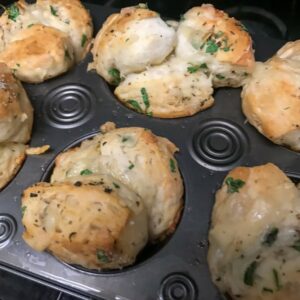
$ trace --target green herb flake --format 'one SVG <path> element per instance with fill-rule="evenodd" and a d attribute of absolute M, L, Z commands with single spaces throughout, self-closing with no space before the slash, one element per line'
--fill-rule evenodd
<path fill-rule="evenodd" d="M 130 170 L 134 168 L 135 166 L 130 160 L 129 162 L 130 164 L 128 168 Z"/>
<path fill-rule="evenodd" d="M 262 290 L 264 292 L 273 293 L 273 290 L 269 288 L 265 287 L 263 287 Z"/>
<path fill-rule="evenodd" d="M 216 78 L 220 80 L 222 80 L 226 78 L 224 76 L 220 74 L 216 74 Z"/>
<path fill-rule="evenodd" d="M 272 270 L 274 282 L 277 289 L 278 290 L 280 290 L 281 287 L 279 277 L 278 271 L 275 269 Z"/>
<path fill-rule="evenodd" d="M 18 63 L 16 63 L 16 66 L 18 67 L 22 66 Z"/>
<path fill-rule="evenodd" d="M 140 91 L 142 96 L 143 101 L 146 108 L 146 112 L 150 106 L 149 98 L 146 88 L 142 87 Z"/>
<path fill-rule="evenodd" d="M 245 184 L 245 182 L 240 179 L 234 179 L 231 177 L 227 177 L 229 178 L 226 178 L 225 182 L 227 186 L 227 193 L 232 193 L 239 192 L 239 189 L 243 187 Z"/>
<path fill-rule="evenodd" d="M 117 189 L 120 189 L 120 187 L 117 183 L 113 182 L 113 186 Z"/>
<path fill-rule="evenodd" d="M 17 18 L 20 14 L 20 12 L 18 6 L 15 4 L 13 4 L 6 9 L 8 16 L 9 19 L 15 22 L 16 22 Z"/>
<path fill-rule="evenodd" d="M 107 254 L 104 250 L 98 250 L 97 253 L 97 258 L 100 262 L 105 263 L 109 263 L 111 261 Z"/>
<path fill-rule="evenodd" d="M 225 52 L 228 52 L 230 49 L 230 47 L 228 46 L 226 46 L 223 48 L 221 49 Z"/>
<path fill-rule="evenodd" d="M 143 111 L 139 103 L 135 100 L 131 100 L 133 99 L 127 101 L 127 103 L 132 106 L 132 108 L 136 111 L 140 113 L 143 113 Z"/>
<path fill-rule="evenodd" d="M 108 71 L 108 73 L 112 78 L 112 84 L 117 86 L 118 85 L 119 85 L 121 81 L 120 72 L 118 69 L 114 68 L 110 68 Z"/>
<path fill-rule="evenodd" d="M 217 52 L 219 48 L 219 47 L 216 43 L 215 41 L 210 39 L 210 41 L 209 39 L 206 43 L 206 48 L 205 52 L 211 54 L 213 54 Z"/>
<path fill-rule="evenodd" d="M 122 139 L 122 143 L 127 142 L 130 138 L 131 137 L 123 136 Z"/>
<path fill-rule="evenodd" d="M 190 73 L 194 73 L 202 69 L 208 69 L 207 64 L 205 63 L 203 63 L 199 65 L 193 65 L 188 67 L 187 70 Z"/>
<path fill-rule="evenodd" d="M 295 244 L 291 246 L 292 248 L 300 252 L 300 239 L 298 240 L 294 243 Z"/>
<path fill-rule="evenodd" d="M 34 24 L 30 24 L 26 27 L 28 28 L 31 28 Z"/>
<path fill-rule="evenodd" d="M 82 34 L 81 43 L 81 47 L 84 47 L 87 41 L 87 35 L 86 34 Z"/>
<path fill-rule="evenodd" d="M 171 172 L 174 173 L 176 172 L 176 165 L 174 160 L 172 159 L 170 159 L 169 164 Z"/>
<path fill-rule="evenodd" d="M 276 240 L 278 235 L 279 229 L 274 227 L 275 228 L 271 228 L 265 235 L 263 239 L 262 243 L 264 246 L 268 246 L 269 247 L 273 245 Z"/>
<path fill-rule="evenodd" d="M 257 266 L 258 265 L 256 261 L 254 261 L 248 266 L 244 274 L 244 283 L 249 286 L 253 286 L 254 282 L 254 277 Z"/>
<path fill-rule="evenodd" d="M 88 169 L 85 169 L 81 171 L 80 174 L 82 176 L 90 175 L 94 173 L 92 171 Z"/>
<path fill-rule="evenodd" d="M 50 10 L 52 15 L 57 17 L 58 16 L 57 13 L 57 9 L 55 9 L 51 4 L 50 6 Z"/>
<path fill-rule="evenodd" d="M 22 206 L 21 211 L 22 217 L 23 217 L 27 208 L 27 206 Z"/>
<path fill-rule="evenodd" d="M 185 16 L 184 15 L 180 15 L 180 21 L 185 21 Z"/>

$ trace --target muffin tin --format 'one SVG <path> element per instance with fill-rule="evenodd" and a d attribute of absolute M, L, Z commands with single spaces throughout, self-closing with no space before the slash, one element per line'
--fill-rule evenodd
<path fill-rule="evenodd" d="M 192 117 L 166 120 L 148 117 L 134 112 L 124 106 L 115 98 L 111 89 L 96 73 L 86 71 L 87 65 L 92 59 L 90 53 L 87 58 L 67 74 L 38 85 L 24 85 L 35 109 L 35 115 L 31 146 L 51 144 L 51 151 L 39 156 L 29 156 L 17 176 L 0 192 L 0 268 L 70 293 L 75 293 L 83 299 L 90 297 L 102 299 L 129 300 L 193 300 L 197 299 L 214 300 L 222 299 L 211 281 L 206 258 L 207 252 L 207 236 L 215 192 L 222 182 L 228 170 L 238 165 L 249 166 L 273 162 L 295 179 L 300 178 L 300 165 L 299 154 L 273 144 L 261 135 L 247 122 L 241 111 L 240 89 L 222 88 L 215 91 L 215 106 Z M 60 152 L 77 144 L 96 133 L 101 125 L 107 121 L 114 121 L 118 127 L 131 126 L 141 126 L 151 129 L 154 133 L 168 138 L 178 146 L 180 151 L 176 156 L 185 185 L 185 203 L 181 219 L 174 234 L 162 244 L 146 248 L 139 257 L 136 264 L 121 270 L 106 272 L 91 271 L 63 263 L 48 253 L 38 253 L 25 244 L 21 237 L 22 231 L 20 199 L 23 190 L 36 182 L 49 179 L 55 158 Z M 270 38 L 261 33 L 251 31 L 257 60 L 266 60 L 284 43 Z M 86 4 L 93 17 L 96 33 L 108 15 L 114 12 L 114 9 L 97 5 Z"/>

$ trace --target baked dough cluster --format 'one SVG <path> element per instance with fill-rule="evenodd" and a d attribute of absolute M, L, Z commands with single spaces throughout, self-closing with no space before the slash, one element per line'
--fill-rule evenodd
<path fill-rule="evenodd" d="M 217 193 L 212 215 L 212 222 L 209 234 L 209 244 L 208 261 L 213 281 L 224 295 L 231 299 L 260 300 L 281 300 L 285 299 L 298 300 L 300 293 L 300 278 L 299 274 L 300 258 L 300 191 L 295 185 L 278 167 L 270 163 L 265 165 L 250 168 L 246 167 L 239 167 L 229 172 L 224 181 L 223 185 Z"/>
<path fill-rule="evenodd" d="M 29 141 L 31 133 L 33 121 L 33 109 L 25 91 L 20 83 L 13 75 L 10 69 L 4 64 L 0 62 L 0 189 L 2 189 L 13 177 L 19 169 L 26 156 L 25 151 L 26 149 L 25 144 Z"/>
<path fill-rule="evenodd" d="M 141 5 L 122 9 L 120 13 L 111 15 L 105 22 L 96 37 L 92 51 L 93 55 L 93 62 L 89 65 L 89 69 L 95 69 L 109 84 L 116 85 L 115 94 L 120 101 L 133 110 L 151 116 L 165 118 L 174 118 L 192 115 L 211 106 L 214 102 L 213 95 L 213 87 L 228 86 L 236 87 L 241 86 L 252 71 L 254 60 L 251 37 L 242 25 L 222 11 L 216 9 L 211 5 L 206 4 L 199 7 L 194 7 L 185 14 L 180 22 L 164 22 L 156 12 L 152 11 Z"/>
<path fill-rule="evenodd" d="M 24 193 L 22 201 L 24 215 L 22 220 L 25 228 L 23 239 L 33 248 L 39 251 L 48 250 L 67 263 L 75 264 L 94 269 L 107 269 L 120 268 L 134 263 L 137 255 L 147 242 L 154 242 L 162 239 L 174 231 L 183 205 L 183 185 L 176 161 L 173 155 L 177 149 L 174 144 L 165 138 L 156 136 L 149 130 L 137 127 L 133 127 L 116 129 L 107 123 L 103 128 L 104 133 L 97 134 L 94 138 L 84 141 L 79 147 L 66 151 L 57 157 L 50 183 L 39 183 L 27 189 Z"/>
<path fill-rule="evenodd" d="M 290 42 L 285 45 L 270 59 L 266 63 L 257 62 L 253 73 L 246 85 L 244 87 L 242 93 L 242 105 L 243 111 L 250 123 L 262 134 L 275 143 L 286 146 L 296 151 L 300 151 L 300 51 L 300 40 L 294 42 Z"/>
<path fill-rule="evenodd" d="M 7 8 L 0 18 L 0 62 L 4 62 L 13 70 L 15 75 L 22 81 L 32 83 L 39 83 L 59 75 L 65 72 L 73 66 L 75 62 L 82 60 L 87 52 L 92 38 L 93 28 L 91 17 L 79 0 L 37 0 L 35 4 L 28 4 L 25 0 L 20 0 Z"/>

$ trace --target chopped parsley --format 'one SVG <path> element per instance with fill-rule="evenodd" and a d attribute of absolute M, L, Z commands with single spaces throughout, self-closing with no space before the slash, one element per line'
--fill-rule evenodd
<path fill-rule="evenodd" d="M 148 94 L 146 88 L 142 87 L 140 91 L 141 95 L 141 97 L 143 101 L 145 108 L 144 110 L 143 110 L 138 101 L 131 99 L 126 102 L 136 111 L 140 113 L 144 113 L 148 116 L 152 117 L 152 112 L 150 112 L 148 111 L 150 107 L 149 95 Z"/>
<path fill-rule="evenodd" d="M 230 50 L 230 46 L 228 44 L 228 39 L 222 31 L 219 31 L 219 32 L 212 34 L 200 48 L 201 49 L 203 49 L 205 46 L 205 52 L 210 54 L 212 55 L 218 51 L 219 49 L 225 51 L 223 52 L 227 52 Z"/>
<path fill-rule="evenodd" d="M 80 174 L 80 175 L 84 176 L 93 174 L 93 172 L 92 171 L 88 169 L 85 169 L 81 171 Z"/>
<path fill-rule="evenodd" d="M 145 88 L 144 87 L 140 89 L 142 97 L 142 98 L 146 108 L 146 112 L 150 106 L 149 97 L 147 92 Z"/>
<path fill-rule="evenodd" d="M 176 172 L 176 168 L 175 161 L 172 159 L 170 159 L 169 164 L 171 172 L 174 173 Z"/>
<path fill-rule="evenodd" d="M 217 52 L 219 48 L 219 47 L 214 40 L 208 40 L 206 43 L 206 48 L 205 52 L 211 54 L 213 54 Z"/>
<path fill-rule="evenodd" d="M 121 188 L 120 187 L 117 183 L 113 182 L 113 186 L 117 189 Z"/>
<path fill-rule="evenodd" d="M 275 269 L 272 270 L 274 282 L 277 289 L 278 291 L 281 287 L 279 279 L 278 271 Z"/>
<path fill-rule="evenodd" d="M 251 263 L 247 268 L 244 274 L 244 283 L 249 286 L 253 286 L 254 282 L 254 277 L 257 266 L 257 262 L 255 261 Z"/>
<path fill-rule="evenodd" d="M 31 23 L 33 24 L 30 24 L 26 27 L 29 28 L 30 28 L 35 24 Z"/>
<path fill-rule="evenodd" d="M 109 74 L 112 78 L 112 84 L 117 86 L 118 85 L 119 85 L 121 81 L 120 72 L 118 69 L 114 68 L 110 68 L 108 71 Z"/>
<path fill-rule="evenodd" d="M 50 6 L 50 10 L 52 15 L 57 17 L 58 16 L 57 13 L 57 9 L 55 9 L 51 4 Z"/>
<path fill-rule="evenodd" d="M 17 18 L 20 14 L 20 12 L 18 6 L 15 4 L 13 4 L 6 9 L 8 16 L 9 19 L 15 22 L 16 22 Z"/>
<path fill-rule="evenodd" d="M 134 168 L 135 166 L 130 160 L 129 162 L 130 164 L 128 168 L 130 170 Z"/>
<path fill-rule="evenodd" d="M 226 178 L 225 182 L 227 186 L 227 193 L 232 193 L 239 192 L 239 189 L 243 187 L 245 184 L 245 182 L 240 179 L 234 179 L 231 177 L 227 177 L 229 178 Z"/>
<path fill-rule="evenodd" d="M 81 47 L 84 47 L 87 41 L 87 35 L 86 34 L 82 34 L 81 43 Z"/>
<path fill-rule="evenodd" d="M 269 247 L 273 245 L 277 238 L 278 233 L 279 231 L 279 229 L 274 227 L 275 228 L 271 228 L 266 234 L 263 239 L 262 243 L 264 246 L 268 246 Z"/>
<path fill-rule="evenodd" d="M 203 63 L 199 65 L 193 65 L 188 67 L 187 70 L 190 73 L 194 73 L 202 69 L 208 69 L 207 64 L 205 63 Z"/>
<path fill-rule="evenodd" d="M 291 246 L 292 248 L 300 252 L 300 239 L 298 240 L 294 243 L 295 244 Z"/>
<path fill-rule="evenodd" d="M 27 206 L 22 206 L 21 211 L 22 217 L 23 217 L 27 208 Z"/>
<path fill-rule="evenodd" d="M 139 103 L 135 100 L 131 100 L 133 99 L 127 101 L 127 103 L 131 105 L 134 110 L 140 113 L 144 112 L 143 111 L 142 108 L 141 108 Z"/>
<path fill-rule="evenodd" d="M 220 80 L 222 80 L 226 78 L 224 76 L 220 74 L 216 74 L 216 78 Z"/>
<path fill-rule="evenodd" d="M 109 263 L 111 261 L 107 254 L 104 250 L 98 250 L 96 254 L 97 256 L 97 258 L 100 262 L 105 263 Z"/>

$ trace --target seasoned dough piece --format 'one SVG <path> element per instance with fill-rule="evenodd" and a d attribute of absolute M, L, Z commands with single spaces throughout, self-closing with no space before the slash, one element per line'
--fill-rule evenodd
<path fill-rule="evenodd" d="M 9 68 L 4 64 L 0 62 L 0 143 L 7 142 L 27 143 L 29 141 L 33 122 L 33 109 L 25 91 L 19 81 L 15 79 Z"/>
<path fill-rule="evenodd" d="M 94 269 L 104 269 L 121 268 L 134 262 L 136 256 L 146 243 L 148 238 L 147 216 L 142 204 L 137 196 L 125 187 L 120 184 L 118 189 L 123 190 L 123 198 L 119 197 L 116 190 L 106 184 L 105 177 L 98 177 L 88 184 L 82 184 L 79 180 L 74 183 L 57 183 L 52 185 L 47 183 L 40 183 L 25 190 L 22 199 L 23 223 L 25 227 L 23 238 L 31 247 L 38 251 L 48 250 L 67 263 L 75 264 Z"/>
<path fill-rule="evenodd" d="M 242 105 L 243 111 L 250 123 L 257 128 L 257 130 L 275 143 L 287 146 L 296 151 L 300 151 L 300 91 L 299 87 L 300 77 L 300 40 L 294 42 L 290 42 L 280 49 L 275 56 L 265 63 L 256 63 L 255 71 L 252 76 L 243 89 L 242 96 Z"/>
<path fill-rule="evenodd" d="M 38 83 L 50 78 L 54 77 L 67 71 L 74 63 L 74 56 L 72 47 L 68 36 L 62 32 L 50 27 L 37 24 L 18 32 L 10 41 L 10 42 L 0 54 L 0 62 L 4 62 L 13 70 L 15 74 L 20 80 L 33 83 Z"/>
<path fill-rule="evenodd" d="M 175 30 L 167 25 L 159 16 L 156 12 L 144 8 L 138 7 L 131 7 L 123 8 L 120 13 L 111 15 L 106 21 L 96 37 L 92 51 L 93 55 L 94 61 L 89 68 L 94 69 L 107 81 L 113 84 L 117 84 L 118 78 L 133 72 L 139 72 L 143 71 L 149 66 L 162 63 L 169 54 L 173 51 L 176 41 L 176 37 Z M 111 72 L 119 73 L 118 76 Z"/>
<path fill-rule="evenodd" d="M 281 300 L 285 299 L 298 300 L 300 296 L 300 276 L 299 272 L 300 260 L 300 192 L 287 176 L 273 164 L 268 164 L 251 168 L 239 167 L 230 172 L 226 178 L 223 185 L 216 195 L 216 200 L 212 215 L 212 222 L 209 234 L 209 245 L 208 260 L 212 278 L 220 291 L 233 299 L 256 300 Z"/>
<path fill-rule="evenodd" d="M 21 166 L 25 158 L 25 145 L 20 143 L 0 143 L 0 189 L 2 189 L 14 176 L 17 173 Z"/>
<path fill-rule="evenodd" d="M 0 61 L 7 63 L 10 68 L 14 70 L 17 77 L 25 82 L 38 83 L 66 72 L 74 63 L 83 59 L 89 48 L 92 38 L 93 27 L 90 15 L 79 0 L 39 0 L 34 4 L 28 4 L 24 1 L 20 0 L 7 8 L 0 18 Z"/>
<path fill-rule="evenodd" d="M 203 4 L 202 6 L 193 8 L 184 14 L 177 31 L 178 41 L 176 49 L 176 56 L 195 66 L 206 63 L 213 75 L 213 82 L 215 87 L 228 86 L 237 87 L 242 85 L 247 77 L 252 71 L 254 63 L 254 58 L 251 37 L 241 24 L 233 18 L 230 18 L 225 12 L 215 9 L 211 4 Z"/>
<path fill-rule="evenodd" d="M 55 28 L 65 33 L 69 36 L 75 55 L 76 62 L 78 62 L 84 58 L 89 48 L 93 33 L 93 26 L 91 16 L 79 0 L 37 0 L 36 4 L 31 5 L 27 5 L 28 12 L 31 18 L 31 23 L 33 19 L 35 24 L 37 22 L 44 25 Z"/>
<path fill-rule="evenodd" d="M 142 73 L 128 75 L 125 80 L 116 88 L 115 93 L 118 98 L 127 106 L 134 109 L 138 112 L 163 118 L 171 118 L 189 116 L 208 108 L 213 105 L 214 100 L 212 96 L 213 93 L 211 77 L 206 74 L 207 69 L 199 69 L 198 71 L 190 73 L 190 65 L 183 61 L 176 58 L 172 58 L 161 65 L 150 68 Z"/>
<path fill-rule="evenodd" d="M 177 150 L 174 144 L 164 138 L 156 136 L 149 131 L 143 128 L 132 127 L 112 130 L 104 134 L 98 134 L 91 140 L 87 140 L 82 143 L 80 147 L 75 148 L 59 155 L 56 160 L 56 165 L 50 182 L 60 182 L 68 180 L 74 176 L 78 177 L 81 174 L 89 173 L 102 174 L 108 174 L 112 177 L 125 185 L 141 197 L 148 211 L 150 238 L 152 240 L 162 238 L 168 233 L 173 231 L 177 223 L 183 202 L 183 183 L 175 160 L 173 154 Z"/>

